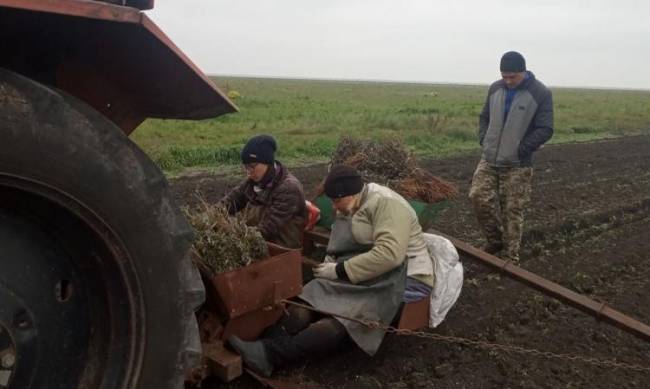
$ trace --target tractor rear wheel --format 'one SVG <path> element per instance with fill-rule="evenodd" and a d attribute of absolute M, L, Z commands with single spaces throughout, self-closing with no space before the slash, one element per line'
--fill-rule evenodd
<path fill-rule="evenodd" d="M 192 230 L 175 204 L 164 176 L 154 163 L 111 122 L 81 101 L 4 69 L 0 71 L 0 388 L 147 388 L 166 389 L 183 387 L 184 373 L 192 356 L 198 356 L 200 345 L 194 310 L 204 299 L 203 285 L 188 256 L 193 235 Z"/>

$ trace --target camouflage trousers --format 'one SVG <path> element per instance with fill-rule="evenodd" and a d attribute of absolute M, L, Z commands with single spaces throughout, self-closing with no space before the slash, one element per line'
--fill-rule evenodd
<path fill-rule="evenodd" d="M 475 214 L 489 244 L 496 246 L 503 246 L 502 256 L 511 260 L 518 261 L 524 222 L 525 210 L 530 201 L 532 185 L 533 167 L 492 167 L 483 158 L 479 163 L 473 177 L 469 196 L 472 202 Z"/>

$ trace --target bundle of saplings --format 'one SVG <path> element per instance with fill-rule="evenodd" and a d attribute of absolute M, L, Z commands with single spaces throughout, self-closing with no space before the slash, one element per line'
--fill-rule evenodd
<path fill-rule="evenodd" d="M 368 140 L 355 138 L 348 136 L 342 136 L 331 159 L 332 164 L 343 164 L 355 167 L 367 182 L 373 182 L 387 186 L 399 193 L 405 198 L 428 203 L 433 203 L 454 197 L 457 193 L 457 189 L 454 185 L 443 180 L 418 167 L 417 161 L 413 154 L 399 138 L 389 138 L 378 140 Z"/>
<path fill-rule="evenodd" d="M 185 214 L 195 230 L 195 239 L 192 249 L 195 261 L 215 274 L 224 272 L 248 265 L 261 259 L 267 258 L 269 254 L 266 242 L 260 233 L 256 228 L 247 226 L 245 222 L 245 214 L 241 212 L 234 216 L 229 216 L 227 209 L 221 205 L 209 204 L 201 197 L 199 203 L 195 208 L 185 208 Z"/>

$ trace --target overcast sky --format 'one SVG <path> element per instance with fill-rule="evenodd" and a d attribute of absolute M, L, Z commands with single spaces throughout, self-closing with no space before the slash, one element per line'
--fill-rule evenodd
<path fill-rule="evenodd" d="M 357 79 L 488 84 L 499 77 L 498 64 L 503 52 L 515 49 L 526 57 L 528 68 L 549 86 L 613 87 L 650 89 L 650 0 L 553 0 L 545 1 L 457 0 L 453 1 L 413 0 L 156 0 L 156 8 L 147 13 L 194 62 L 208 74 L 340 79 Z"/>

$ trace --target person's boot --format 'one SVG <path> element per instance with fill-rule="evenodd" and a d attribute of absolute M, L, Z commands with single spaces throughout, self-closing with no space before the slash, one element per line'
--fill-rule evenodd
<path fill-rule="evenodd" d="M 503 250 L 504 246 L 502 242 L 494 243 L 490 242 L 483 246 L 482 249 L 486 253 L 494 255 L 497 254 Z"/>
<path fill-rule="evenodd" d="M 503 260 L 512 262 L 518 266 L 520 262 L 519 253 L 513 252 L 509 250 L 504 250 L 503 254 L 501 258 Z"/>
<path fill-rule="evenodd" d="M 270 377 L 273 371 L 273 366 L 268 357 L 264 344 L 260 341 L 244 341 L 234 335 L 232 335 L 226 340 L 242 358 L 244 363 L 256 373 L 266 377 Z"/>

